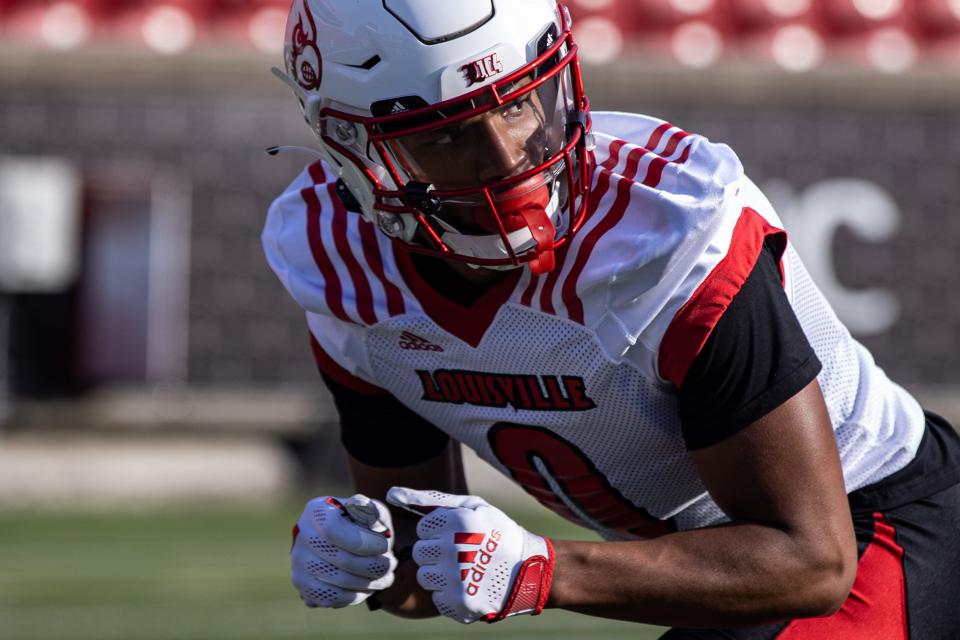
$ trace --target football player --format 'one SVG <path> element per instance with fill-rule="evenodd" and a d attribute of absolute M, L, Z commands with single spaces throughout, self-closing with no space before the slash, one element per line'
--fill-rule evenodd
<path fill-rule="evenodd" d="M 798 260 L 776 213 L 729 148 L 649 116 L 589 111 L 568 12 L 554 0 L 295 0 L 289 19 L 283 72 L 319 142 L 319 156 L 271 206 L 263 238 L 270 265 L 306 313 L 316 360 L 336 403 L 357 496 L 313 499 L 297 524 L 291 556 L 294 585 L 311 608 L 366 604 L 403 616 L 443 615 L 465 624 L 560 608 L 592 615 L 671 626 L 666 638 L 960 638 L 960 618 L 953 603 L 960 584 L 960 442 L 953 429 L 889 379 L 839 321 Z M 463 443 L 552 510 L 601 534 L 603 542 L 568 541 L 525 530 L 492 504 L 468 493 L 458 451 Z"/>

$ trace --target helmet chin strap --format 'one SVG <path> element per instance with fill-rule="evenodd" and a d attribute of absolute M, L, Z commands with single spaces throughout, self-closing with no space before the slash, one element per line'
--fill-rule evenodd
<path fill-rule="evenodd" d="M 522 228 L 507 233 L 507 241 L 515 254 L 519 254 L 535 249 L 536 257 L 527 263 L 533 273 L 537 275 L 551 271 L 555 264 L 553 252 L 557 223 L 561 213 L 559 203 L 559 191 L 554 183 L 553 192 L 546 208 L 531 206 L 522 208 L 518 213 L 526 223 Z M 507 258 L 510 254 L 499 234 L 482 235 L 470 235 L 461 233 L 452 225 L 436 216 L 432 216 L 433 220 L 444 230 L 439 239 L 458 254 L 480 258 Z M 469 264 L 473 269 L 510 270 L 518 268 L 514 265 L 494 266 Z"/>
<path fill-rule="evenodd" d="M 555 265 L 554 245 L 556 233 L 555 226 L 546 211 L 532 208 L 527 208 L 522 210 L 520 214 L 524 219 L 537 245 L 535 257 L 527 263 L 533 275 L 540 275 L 552 271 Z"/>

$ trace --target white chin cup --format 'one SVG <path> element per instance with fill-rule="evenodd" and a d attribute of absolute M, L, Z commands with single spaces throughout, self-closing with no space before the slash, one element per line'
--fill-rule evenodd
<path fill-rule="evenodd" d="M 443 243 L 451 248 L 456 254 L 479 258 L 499 259 L 508 258 L 509 254 L 500 235 L 496 234 L 486 235 L 474 235 L 462 234 L 455 227 L 435 216 L 433 218 L 444 231 L 440 236 Z M 508 233 L 507 238 L 514 253 L 519 255 L 535 246 L 536 242 L 529 228 L 525 227 Z M 561 213 L 559 203 L 559 190 L 555 188 L 546 209 L 547 215 L 560 234 L 564 231 L 558 221 Z M 518 267 L 512 265 L 496 266 L 492 265 L 470 265 L 476 268 L 483 268 L 495 270 L 510 270 Z"/>

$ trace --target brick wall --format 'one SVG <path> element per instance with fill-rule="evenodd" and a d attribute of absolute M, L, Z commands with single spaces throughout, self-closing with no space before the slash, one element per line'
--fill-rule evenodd
<path fill-rule="evenodd" d="M 101 89 L 94 93 L 4 86 L 0 95 L 0 153 L 18 155 L 58 155 L 90 168 L 107 161 L 148 163 L 152 167 L 182 170 L 192 182 L 192 249 L 189 316 L 189 382 L 237 385 L 311 381 L 316 377 L 306 347 L 306 330 L 301 314 L 268 269 L 259 246 L 259 234 L 269 201 L 294 177 L 306 159 L 295 155 L 268 158 L 261 149 L 276 143 L 308 143 L 308 134 L 291 99 L 278 87 L 275 92 L 182 93 L 172 90 Z M 960 170 L 955 160 L 960 144 L 960 121 L 947 110 L 770 106 L 700 106 L 692 101 L 633 99 L 593 94 L 594 105 L 646 111 L 735 147 L 753 179 L 763 186 L 774 179 L 798 193 L 822 181 L 838 177 L 857 178 L 878 185 L 893 198 L 902 216 L 900 227 L 893 236 L 872 242 L 842 227 L 835 233 L 832 254 L 838 280 L 846 288 L 885 287 L 902 306 L 895 324 L 883 333 L 862 338 L 893 377 L 908 383 L 947 384 L 960 382 L 960 215 Z"/>
<path fill-rule="evenodd" d="M 0 93 L 0 153 L 25 156 L 54 155 L 69 158 L 87 171 L 111 164 L 136 163 L 186 173 L 192 186 L 192 248 L 189 315 L 189 382 L 240 384 L 304 379 L 314 374 L 309 361 L 305 326 L 296 308 L 267 267 L 258 241 L 268 203 L 296 175 L 303 159 L 295 156 L 268 157 L 262 150 L 271 144 L 304 141 L 306 132 L 293 104 L 278 89 L 276 99 L 253 98 L 243 95 L 210 95 L 190 96 L 171 94 L 136 95 L 119 91 L 67 97 L 55 90 L 5 90 Z"/>

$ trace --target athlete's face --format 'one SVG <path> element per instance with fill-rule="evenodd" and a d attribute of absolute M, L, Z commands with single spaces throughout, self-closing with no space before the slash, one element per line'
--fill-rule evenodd
<path fill-rule="evenodd" d="M 543 126 L 544 114 L 536 94 L 528 94 L 518 100 L 462 122 L 440 129 L 406 137 L 402 143 L 421 171 L 438 189 L 449 190 L 476 186 L 477 182 L 487 183 L 509 177 L 531 168 L 542 161 L 544 131 Z"/>
<path fill-rule="evenodd" d="M 533 91 L 511 102 L 464 121 L 429 131 L 405 136 L 398 144 L 403 166 L 414 179 L 432 184 L 440 191 L 473 188 L 508 178 L 529 170 L 544 162 L 548 153 L 562 141 L 560 135 L 550 123 L 556 119 L 546 113 L 540 92 Z M 441 213 L 442 219 L 464 233 L 488 234 L 497 232 L 498 228 L 484 200 L 476 199 L 472 202 L 445 203 Z M 542 187 L 544 179 L 534 179 L 538 187 Z"/>

